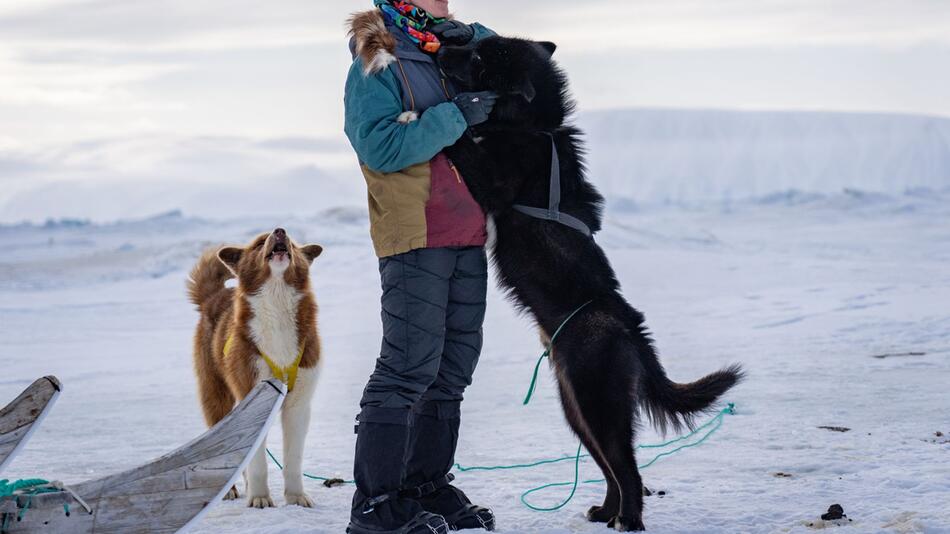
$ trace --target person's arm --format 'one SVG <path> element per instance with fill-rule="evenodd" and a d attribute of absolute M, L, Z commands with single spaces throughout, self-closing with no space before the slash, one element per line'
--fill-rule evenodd
<path fill-rule="evenodd" d="M 384 173 L 395 172 L 415 164 L 428 161 L 446 147 L 455 143 L 465 132 L 467 125 L 464 115 L 456 104 L 448 101 L 429 108 L 416 120 L 405 124 L 396 121 L 403 111 L 399 82 L 388 68 L 376 74 L 364 75 L 362 63 L 358 57 L 349 70 L 345 91 L 345 132 L 360 160 L 372 169 Z"/>
<path fill-rule="evenodd" d="M 447 20 L 433 27 L 431 31 L 437 35 L 442 42 L 451 46 L 465 46 L 485 38 L 497 35 L 495 32 L 479 23 L 466 24 L 460 21 L 454 20 Z"/>

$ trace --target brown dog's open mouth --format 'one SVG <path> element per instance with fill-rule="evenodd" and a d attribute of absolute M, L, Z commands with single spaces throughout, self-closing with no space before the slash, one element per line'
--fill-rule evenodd
<path fill-rule="evenodd" d="M 277 259 L 282 260 L 286 259 L 289 251 L 286 242 L 279 242 L 275 244 L 265 259 L 270 260 L 276 257 Z"/>

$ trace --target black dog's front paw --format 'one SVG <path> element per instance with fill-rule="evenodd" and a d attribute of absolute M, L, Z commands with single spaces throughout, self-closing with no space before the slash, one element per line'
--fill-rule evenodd
<path fill-rule="evenodd" d="M 617 515 L 616 509 L 611 510 L 602 506 L 593 506 L 586 512 L 586 517 L 588 521 L 599 523 L 607 523 Z"/>
<path fill-rule="evenodd" d="M 641 518 L 637 518 L 633 519 L 624 517 L 617 515 L 608 522 L 608 527 L 621 532 L 634 531 L 643 531 L 646 530 Z"/>

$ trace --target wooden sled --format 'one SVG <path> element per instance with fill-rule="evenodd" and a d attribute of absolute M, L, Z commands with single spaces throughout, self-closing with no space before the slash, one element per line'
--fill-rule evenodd
<path fill-rule="evenodd" d="M 57 378 L 53 376 L 46 376 L 35 381 L 15 399 L 0 411 L 0 473 L 11 463 L 18 453 L 29 440 L 36 428 L 38 428 L 60 394 L 62 387 Z"/>
<path fill-rule="evenodd" d="M 261 383 L 221 421 L 204 434 L 178 449 L 148 464 L 117 474 L 69 486 L 65 490 L 33 495 L 17 495 L 0 501 L 0 518 L 5 511 L 8 519 L 6 530 L 9 534 L 26 533 L 31 534 L 61 532 L 81 534 L 130 533 L 164 533 L 183 532 L 198 521 L 237 481 L 256 450 L 260 447 L 284 400 L 287 386 L 273 379 Z"/>

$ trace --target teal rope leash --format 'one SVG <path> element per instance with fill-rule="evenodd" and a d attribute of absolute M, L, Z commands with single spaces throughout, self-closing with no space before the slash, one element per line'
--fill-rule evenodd
<path fill-rule="evenodd" d="M 577 455 L 570 455 L 557 458 L 541 460 L 529 463 L 488 466 L 464 466 L 457 463 L 452 467 L 459 472 L 471 472 L 486 471 L 507 470 L 531 468 L 549 464 L 559 463 L 576 459 Z M 730 414 L 734 413 L 734 403 L 729 403 L 727 407 L 709 421 L 698 427 L 693 431 L 686 435 L 655 444 L 641 444 L 636 446 L 635 449 L 643 449 L 664 448 L 668 446 L 685 440 L 701 432 L 713 424 L 721 425 L 721 417 L 724 412 Z M 590 454 L 582 453 L 580 459 L 590 458 Z M 645 468 L 652 464 L 653 462 L 640 467 Z M 672 453 L 662 453 L 662 456 L 667 456 Z"/>
<path fill-rule="evenodd" d="M 2 479 L 0 482 L 0 498 L 11 496 L 20 491 L 46 485 L 50 482 L 42 479 L 22 479 L 11 482 L 7 479 Z"/>
<path fill-rule="evenodd" d="M 572 500 L 580 484 L 604 483 L 605 479 L 579 480 L 580 459 L 589 458 L 590 454 L 582 453 L 582 444 L 579 444 L 576 454 L 557 458 L 545 459 L 528 463 L 487 466 L 464 466 L 457 462 L 452 467 L 460 473 L 525 469 L 573 460 L 574 464 L 574 481 L 551 483 L 526 490 L 520 497 L 521 502 L 528 508 L 535 511 L 553 511 L 561 509 Z M 729 404 L 708 421 L 687 434 L 661 443 L 636 445 L 635 449 L 651 449 L 664 448 L 687 440 L 702 433 L 704 434 L 696 441 L 682 444 L 668 451 L 660 452 L 646 463 L 638 466 L 642 470 L 650 467 L 662 458 L 670 456 L 688 448 L 699 446 L 710 438 L 722 426 L 725 414 L 735 414 L 735 403 Z M 572 486 L 571 492 L 561 503 L 550 507 L 542 507 L 531 504 L 527 499 L 529 495 L 549 488 Z M 353 484 L 352 480 L 331 479 L 303 473 L 304 477 L 322 482 L 330 487 L 329 481 L 338 484 Z M 282 463 L 267 449 L 267 454 L 279 469 L 283 469 Z"/>
<path fill-rule="evenodd" d="M 579 442 L 577 452 L 574 458 L 574 482 L 551 483 L 536 487 L 525 491 L 520 497 L 520 501 L 528 508 L 534 511 L 539 511 L 546 512 L 559 510 L 568 504 L 573 498 L 579 484 L 579 468 L 581 456 L 582 444 Z M 565 486 L 570 484 L 572 487 L 568 496 L 560 503 L 551 507 L 540 507 L 533 505 L 526 500 L 526 497 L 531 494 L 551 487 Z M 606 479 L 592 480 L 585 481 L 582 483 L 590 483 L 605 482 Z"/>
<path fill-rule="evenodd" d="M 574 481 L 568 482 L 550 483 L 527 490 L 520 497 L 521 502 L 529 509 L 543 512 L 559 510 L 568 504 L 573 498 L 579 484 L 600 483 L 607 482 L 603 479 L 579 480 L 579 466 L 581 458 L 589 457 L 589 454 L 581 454 L 582 444 L 579 443 L 576 456 L 562 458 L 555 461 L 562 461 L 573 458 L 575 462 L 574 471 Z M 660 444 L 651 444 L 639 445 L 634 449 L 657 448 L 666 446 L 686 440 L 702 432 L 707 428 L 712 427 L 695 442 L 683 444 L 671 450 L 660 453 L 655 456 L 648 462 L 637 467 L 641 470 L 648 468 L 664 457 L 670 456 L 682 450 L 700 445 L 706 441 L 722 426 L 725 414 L 735 414 L 735 403 L 728 403 L 727 407 L 723 409 L 709 421 L 685 435 Z M 553 487 L 559 487 L 572 485 L 571 493 L 560 503 L 551 507 L 541 507 L 533 505 L 527 501 L 527 497 L 532 494 Z"/>
<path fill-rule="evenodd" d="M 535 390 L 541 363 L 545 358 L 550 356 L 555 341 L 565 326 L 575 315 L 592 302 L 589 300 L 581 305 L 568 315 L 555 331 L 550 340 L 546 348 L 537 360 L 527 393 L 522 405 L 528 405 Z"/>

